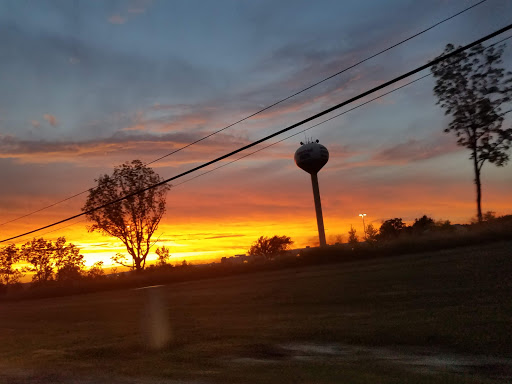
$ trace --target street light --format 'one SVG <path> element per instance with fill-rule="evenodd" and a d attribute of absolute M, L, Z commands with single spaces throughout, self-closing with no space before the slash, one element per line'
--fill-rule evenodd
<path fill-rule="evenodd" d="M 366 231 L 364 218 L 366 215 L 364 212 L 363 214 L 359 214 L 360 217 L 362 217 L 363 225 L 364 235 L 365 240 L 366 238 Z"/>

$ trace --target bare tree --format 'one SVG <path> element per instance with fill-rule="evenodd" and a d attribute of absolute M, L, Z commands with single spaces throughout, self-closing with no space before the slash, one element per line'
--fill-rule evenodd
<path fill-rule="evenodd" d="M 119 238 L 126 247 L 128 254 L 132 257 L 134 269 L 138 271 L 145 269 L 146 259 L 151 246 L 150 241 L 165 211 L 166 193 L 170 187 L 164 184 L 137 194 L 128 198 L 97 210 L 95 208 L 137 192 L 163 181 L 151 168 L 146 166 L 139 160 L 135 160 L 116 167 L 112 175 L 104 175 L 95 180 L 98 185 L 90 191 L 86 203 L 82 209 L 93 224 L 87 228 L 90 232 L 97 231 L 105 235 Z"/>
<path fill-rule="evenodd" d="M 489 161 L 497 166 L 503 166 L 508 162 L 509 158 L 507 151 L 510 147 L 512 139 L 512 128 L 502 128 L 505 115 L 511 111 L 510 106 L 512 95 L 512 74 L 499 67 L 504 46 L 484 48 L 481 44 L 471 48 L 470 53 L 462 52 L 431 67 L 432 73 L 437 79 L 434 92 L 438 99 L 437 104 L 445 109 L 445 114 L 454 117 L 444 132 L 453 132 L 456 136 L 458 145 L 466 147 L 471 151 L 470 158 L 473 162 L 477 199 L 476 197 L 478 222 L 482 222 L 481 197 L 481 170 L 485 162 Z M 443 54 L 451 53 L 455 48 L 452 44 L 448 44 Z"/>

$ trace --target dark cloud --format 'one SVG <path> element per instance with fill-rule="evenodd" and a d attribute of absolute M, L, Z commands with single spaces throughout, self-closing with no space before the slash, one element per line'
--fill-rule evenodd
<path fill-rule="evenodd" d="M 239 237 L 244 237 L 247 235 L 239 234 L 221 234 L 216 236 L 206 237 L 204 238 L 205 240 L 210 239 L 230 238 Z"/>
<path fill-rule="evenodd" d="M 108 138 L 83 141 L 56 141 L 34 140 L 23 140 L 11 135 L 0 135 L 0 158 L 16 158 L 28 161 L 45 163 L 65 160 L 72 162 L 84 157 L 111 156 L 117 153 L 122 154 L 137 147 L 137 155 L 153 155 L 157 149 L 164 154 L 202 138 L 201 134 L 190 132 L 167 133 L 159 135 L 141 132 L 118 132 Z M 229 144 L 239 146 L 247 144 L 246 140 L 224 134 L 219 134 L 214 137 L 192 147 L 187 153 L 205 153 L 210 154 L 215 149 L 224 149 Z"/>
<path fill-rule="evenodd" d="M 203 97 L 213 94 L 217 81 L 223 76 L 218 71 L 214 74 L 209 71 L 207 66 L 200 63 L 192 63 L 182 58 L 170 55 L 165 61 L 131 53 L 116 51 L 114 47 L 109 50 L 88 44 L 74 37 L 53 35 L 42 31 L 28 32 L 17 24 L 0 24 L 0 44 L 2 48 L 2 72 L 3 86 L 0 92 L 0 105 L 7 106 L 13 116 L 26 114 L 26 110 L 37 110 L 42 106 L 55 111 L 59 115 L 63 109 L 74 114 L 74 126 L 67 124 L 66 129 L 84 136 L 84 131 L 79 130 L 81 123 L 95 119 L 102 119 L 114 112 L 132 109 L 146 99 L 167 98 L 177 94 L 182 101 L 199 94 Z M 109 124 L 98 128 L 103 131 L 111 132 L 120 129 L 119 125 Z M 100 131 L 91 129 L 86 135 L 97 135 Z M 72 56 L 75 65 L 71 65 L 69 61 Z"/>
<path fill-rule="evenodd" d="M 2 184 L 2 202 L 6 204 L 5 209 L 12 210 L 18 208 L 26 211 L 38 209 L 62 198 L 68 197 L 88 188 L 92 186 L 92 180 L 100 174 L 101 169 L 90 167 L 78 168 L 76 163 L 56 163 L 49 167 L 43 163 L 38 164 L 30 163 L 21 163 L 13 159 L 4 158 L 0 158 L 0 168 L 2 172 L 3 183 Z M 74 201 L 61 205 L 60 209 L 69 210 L 69 204 L 74 202 Z M 15 200 L 17 204 L 12 204 Z M 80 197 L 77 201 L 81 201 Z"/>
<path fill-rule="evenodd" d="M 372 159 L 379 162 L 394 163 L 406 163 L 430 159 L 458 151 L 462 148 L 457 146 L 454 140 L 450 137 L 438 135 L 433 139 L 427 140 L 411 139 L 383 149 L 376 154 Z"/>
<path fill-rule="evenodd" d="M 283 0 L 263 2 L 205 3 L 196 9 L 185 2 L 155 2 L 150 9 L 143 3 L 91 2 L 73 19 L 73 6 L 86 2 L 34 2 L 11 17 L 0 12 L 1 75 L 0 106 L 0 169 L 4 178 L 1 209 L 8 214 L 26 213 L 91 187 L 96 176 L 112 170 L 111 166 L 137 157 L 147 162 L 189 143 L 273 103 L 396 42 L 467 6 L 465 1 L 401 2 L 391 5 L 387 2 Z M 430 84 L 417 96 L 406 90 L 396 104 L 376 105 L 327 124 L 319 137 L 332 154 L 320 177 L 326 221 L 350 213 L 355 219 L 362 210 L 381 218 L 395 211 L 398 216 L 410 209 L 446 196 L 441 212 L 460 198 L 461 186 L 471 182 L 471 174 L 445 166 L 445 160 L 456 158 L 466 165 L 465 155 L 420 163 L 456 151 L 454 138 L 424 137 L 432 126 L 442 131 L 441 110 L 435 107 Z M 241 242 L 239 235 L 258 223 L 271 223 L 276 230 L 287 222 L 315 226 L 309 176 L 296 167 L 292 159 L 301 136 L 170 191 L 168 201 L 169 225 L 188 223 L 199 232 L 169 239 L 196 241 L 226 238 L 225 243 Z M 211 159 L 262 136 L 345 99 L 416 66 L 439 53 L 448 40 L 458 43 L 487 33 L 508 16 L 512 3 L 495 0 L 486 13 L 474 12 L 466 15 L 367 63 L 275 107 L 246 122 L 157 164 L 164 178 L 179 173 L 174 167 Z M 82 199 L 63 204 L 62 211 L 77 213 Z M 107 17 L 117 14 L 129 21 L 122 25 L 110 25 Z M 492 185 L 499 179 L 505 192 L 508 179 L 495 172 Z M 421 122 L 408 129 L 410 119 Z M 213 228 L 221 229 L 222 233 L 209 232 Z M 472 189 L 467 200 L 472 204 Z"/>
<path fill-rule="evenodd" d="M 178 234 L 168 238 L 161 238 L 158 240 L 162 242 L 179 241 L 187 241 L 208 240 L 226 238 L 231 238 L 242 237 L 247 236 L 243 234 L 223 233 L 186 233 L 184 234 Z"/>

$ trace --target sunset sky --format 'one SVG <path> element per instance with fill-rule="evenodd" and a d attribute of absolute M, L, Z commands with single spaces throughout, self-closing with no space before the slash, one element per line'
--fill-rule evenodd
<path fill-rule="evenodd" d="M 0 5 L 0 80 L 0 220 L 2 224 L 93 187 L 95 177 L 112 172 L 114 166 L 135 159 L 149 162 L 255 112 L 424 29 L 478 1 L 445 0 L 357 1 L 199 1 L 131 0 L 121 1 L 51 0 L 1 0 Z M 456 223 L 467 223 L 476 213 L 472 167 L 467 149 L 456 146 L 454 136 L 442 133 L 449 121 L 433 95 L 434 80 L 430 77 L 235 163 L 185 183 L 194 174 L 175 181 L 167 197 L 167 211 L 155 236 L 158 245 L 168 245 L 175 260 L 210 260 L 245 252 L 258 236 L 288 235 L 299 248 L 318 241 L 310 178 L 294 164 L 293 155 L 305 137 L 317 139 L 328 148 L 331 158 L 319 175 L 327 241 L 332 243 L 338 234 L 346 238 L 351 225 L 363 233 L 359 213 L 367 213 L 367 222 L 379 226 L 383 220 L 398 217 L 409 223 L 424 214 Z M 406 43 L 316 87 L 204 141 L 151 165 L 166 179 L 287 126 L 412 69 L 441 54 L 446 44 L 465 45 L 512 22 L 512 1 L 490 0 Z M 81 247 L 89 265 L 100 259 L 108 265 L 110 256 L 123 249 L 115 239 L 88 233 L 82 217 L 73 221 L 14 241 L 19 246 L 35 236 L 53 239 L 61 236 Z M 483 211 L 493 210 L 499 215 L 512 213 L 512 165 L 499 168 L 487 163 L 483 169 Z M 38 213 L 0 226 L 0 237 L 4 239 L 79 213 L 87 194 L 82 195 Z M 505 67 L 512 68 L 512 39 L 503 57 Z M 319 122 L 322 118 L 270 142 L 274 142 Z"/>

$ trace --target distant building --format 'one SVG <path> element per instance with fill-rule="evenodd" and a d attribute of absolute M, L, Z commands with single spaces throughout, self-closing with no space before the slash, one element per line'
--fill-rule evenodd
<path fill-rule="evenodd" d="M 221 262 L 223 264 L 234 265 L 238 265 L 248 263 L 251 259 L 252 261 L 253 257 L 243 254 L 239 254 L 231 257 L 222 257 Z"/>

